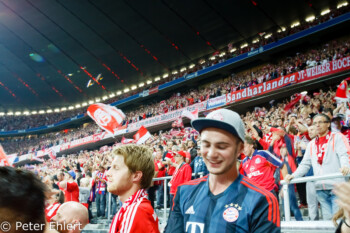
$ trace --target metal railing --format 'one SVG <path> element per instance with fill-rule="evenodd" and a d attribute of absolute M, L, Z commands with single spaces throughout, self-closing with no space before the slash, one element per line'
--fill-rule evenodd
<path fill-rule="evenodd" d="M 281 180 L 281 184 L 283 185 L 283 191 L 284 205 L 285 221 L 290 221 L 291 217 L 290 210 L 289 196 L 288 185 L 290 184 L 303 183 L 311 181 L 325 180 L 332 179 L 341 178 L 350 177 L 350 175 L 344 176 L 343 177 L 342 173 L 335 173 L 333 174 L 326 175 L 320 176 L 312 176 L 297 178 L 293 178 L 289 183 L 285 182 L 287 181 Z"/>

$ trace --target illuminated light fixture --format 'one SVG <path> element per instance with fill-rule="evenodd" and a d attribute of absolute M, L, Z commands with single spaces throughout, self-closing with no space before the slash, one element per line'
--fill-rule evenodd
<path fill-rule="evenodd" d="M 34 114 L 37 114 L 37 111 L 33 111 L 30 113 Z"/>
<path fill-rule="evenodd" d="M 69 73 L 68 76 L 70 76 L 70 77 L 74 75 L 71 73 Z"/>
<path fill-rule="evenodd" d="M 167 72 L 166 74 L 163 75 L 163 78 L 167 78 L 169 76 Z"/>
<path fill-rule="evenodd" d="M 66 107 L 62 107 L 61 110 L 62 111 L 66 111 L 68 109 Z"/>
<path fill-rule="evenodd" d="M 157 82 L 158 81 L 161 79 L 160 76 L 158 76 L 153 80 Z"/>
<path fill-rule="evenodd" d="M 55 108 L 54 111 L 55 112 L 60 112 L 60 109 L 59 108 Z"/>
<path fill-rule="evenodd" d="M 92 100 L 91 100 L 87 103 L 92 104 L 95 102 Z"/>
<path fill-rule="evenodd" d="M 283 31 L 286 31 L 286 28 L 282 26 L 281 28 L 276 31 L 279 33 Z"/>
<path fill-rule="evenodd" d="M 308 17 L 304 20 L 307 22 L 312 22 L 315 18 L 315 16 L 313 15 Z"/>
<path fill-rule="evenodd" d="M 293 22 L 295 23 L 291 24 L 291 28 L 293 28 L 300 25 L 300 24 L 299 20 L 298 22 Z"/>
<path fill-rule="evenodd" d="M 99 98 L 94 99 L 97 101 L 95 102 L 100 102 L 102 100 Z"/>
<path fill-rule="evenodd" d="M 145 83 L 150 84 L 152 83 L 152 80 L 149 80 Z"/>
<path fill-rule="evenodd" d="M 0 112 L 0 116 L 4 116 L 6 114 L 4 112 Z"/>
<path fill-rule="evenodd" d="M 232 53 L 236 51 L 237 49 L 236 48 L 232 48 L 230 51 L 230 53 Z"/>
<path fill-rule="evenodd" d="M 327 14 L 330 13 L 330 9 L 326 9 L 322 11 L 321 14 L 322 16 Z"/>
<path fill-rule="evenodd" d="M 178 73 L 178 70 L 177 72 L 176 70 L 171 73 L 174 74 L 174 75 Z"/>
<path fill-rule="evenodd" d="M 187 68 L 186 67 L 182 67 L 180 70 L 180 72 L 183 72 L 187 70 Z"/>
<path fill-rule="evenodd" d="M 338 9 L 340 8 L 348 5 L 348 2 L 344 1 L 346 2 L 339 3 L 337 6 L 337 10 Z"/>
<path fill-rule="evenodd" d="M 16 112 L 15 113 L 16 117 L 17 116 L 21 115 L 21 113 L 22 112 L 18 111 Z"/>
<path fill-rule="evenodd" d="M 242 45 L 241 45 L 240 49 L 241 47 L 241 49 L 247 47 L 249 45 L 246 43 Z"/>
<path fill-rule="evenodd" d="M 14 115 L 14 113 L 12 112 L 7 112 L 8 117 L 9 116 Z"/>
<path fill-rule="evenodd" d="M 126 93 L 130 91 L 130 89 L 129 88 L 125 88 L 124 91 L 124 93 Z"/>
<path fill-rule="evenodd" d="M 46 113 L 45 112 L 44 110 L 41 110 L 37 113 L 42 114 Z"/>
<path fill-rule="evenodd" d="M 115 95 L 116 94 L 112 93 L 108 96 L 111 98 L 115 97 Z"/>
<path fill-rule="evenodd" d="M 116 91 L 118 92 L 115 94 L 120 95 L 123 93 L 121 91 Z"/>
<path fill-rule="evenodd" d="M 131 90 L 135 90 L 137 87 L 138 86 L 134 85 L 131 87 Z"/>
<path fill-rule="evenodd" d="M 87 102 L 83 102 L 82 105 L 83 107 L 88 105 L 88 103 Z"/>
<path fill-rule="evenodd" d="M 144 83 L 143 82 L 139 84 L 139 87 L 143 87 L 144 85 Z"/>
<path fill-rule="evenodd" d="M 214 56 L 212 56 L 208 59 L 211 60 L 215 60 L 217 58 Z"/>
<path fill-rule="evenodd" d="M 189 69 L 193 69 L 191 68 L 195 67 L 195 64 L 191 64 L 189 67 Z"/>
<path fill-rule="evenodd" d="M 104 96 L 103 95 L 102 100 L 104 100 L 108 99 L 108 96 Z"/>
<path fill-rule="evenodd" d="M 25 111 L 24 110 L 23 115 L 30 115 L 30 112 L 29 111 Z"/>
<path fill-rule="evenodd" d="M 257 38 L 252 41 L 253 44 L 259 42 L 259 39 Z"/>
<path fill-rule="evenodd" d="M 307 93 L 307 91 L 304 91 L 299 94 L 303 95 L 306 95 Z"/>
<path fill-rule="evenodd" d="M 70 110 L 74 109 L 74 106 L 69 106 L 68 109 Z"/>
<path fill-rule="evenodd" d="M 53 109 L 49 109 L 45 112 L 50 113 L 54 112 L 51 110 Z"/>
<path fill-rule="evenodd" d="M 76 104 L 75 107 L 76 108 L 80 108 L 82 106 L 80 104 Z"/>
<path fill-rule="evenodd" d="M 223 52 L 221 53 L 220 53 L 219 57 L 222 57 L 226 55 L 226 54 L 227 53 Z"/>
<path fill-rule="evenodd" d="M 265 35 L 264 38 L 266 39 L 272 36 L 271 32 L 270 34 Z"/>

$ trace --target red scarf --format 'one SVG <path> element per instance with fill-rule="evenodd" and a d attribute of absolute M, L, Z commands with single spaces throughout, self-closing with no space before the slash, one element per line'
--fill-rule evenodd
<path fill-rule="evenodd" d="M 123 216 L 126 211 L 130 205 L 137 202 L 141 202 L 145 197 L 146 199 L 148 195 L 146 191 L 147 190 L 141 189 L 134 194 L 126 200 L 123 204 L 121 208 L 118 212 L 114 217 L 112 221 L 109 233 L 115 233 L 119 231 L 121 226 L 121 224 L 123 221 Z"/>
<path fill-rule="evenodd" d="M 323 162 L 323 160 L 328 142 L 331 136 L 330 137 L 331 133 L 332 132 L 328 132 L 328 134 L 326 136 L 320 138 L 322 139 L 321 142 L 319 137 L 316 137 L 316 141 L 315 141 L 317 152 L 316 150 L 318 162 L 321 166 Z"/>

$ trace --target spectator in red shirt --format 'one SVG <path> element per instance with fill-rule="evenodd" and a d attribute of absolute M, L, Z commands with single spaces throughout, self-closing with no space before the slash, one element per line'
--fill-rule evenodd
<path fill-rule="evenodd" d="M 165 166 L 161 160 L 162 160 L 162 157 L 163 153 L 160 147 L 156 149 L 156 154 L 154 159 L 155 173 L 154 177 L 158 178 L 166 176 L 165 175 L 165 170 L 166 172 Z M 154 181 L 152 186 L 148 189 L 149 199 L 151 202 L 152 207 L 154 208 L 155 194 L 158 189 L 158 197 L 160 196 L 159 194 L 163 194 L 162 186 L 163 182 L 164 181 Z M 157 206 L 161 206 L 160 205 L 159 197 L 157 201 Z"/>
<path fill-rule="evenodd" d="M 176 169 L 169 183 L 170 189 L 170 199 L 173 200 L 177 187 L 182 184 L 186 182 L 191 180 L 192 176 L 192 170 L 189 164 L 185 163 L 186 155 L 187 154 L 183 151 L 177 151 L 174 157 L 177 165 Z"/>
<path fill-rule="evenodd" d="M 75 177 L 76 176 L 74 171 L 70 171 L 64 176 L 65 178 L 65 180 L 59 182 L 56 184 L 60 187 L 58 188 L 63 191 L 65 196 L 65 202 L 73 201 L 75 202 L 79 202 L 79 188 L 78 184 L 74 181 Z"/>

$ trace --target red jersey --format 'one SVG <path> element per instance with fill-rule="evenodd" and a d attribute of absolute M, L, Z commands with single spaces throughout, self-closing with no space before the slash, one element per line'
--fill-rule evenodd
<path fill-rule="evenodd" d="M 248 156 L 243 160 L 242 165 L 243 170 L 245 175 L 251 180 L 263 187 L 269 191 L 273 190 L 275 185 L 274 173 L 276 168 L 283 166 L 283 162 L 277 157 L 268 151 L 262 150 L 255 150 L 253 154 L 250 158 Z"/>
<path fill-rule="evenodd" d="M 45 214 L 47 222 L 50 222 L 51 218 L 55 216 L 57 212 L 57 211 L 61 205 L 60 203 L 56 202 L 52 204 L 45 209 Z"/>
<path fill-rule="evenodd" d="M 150 202 L 147 198 L 147 194 L 145 190 L 141 189 L 131 196 L 128 200 L 124 202 L 122 207 L 114 217 L 111 224 L 109 233 L 142 233 L 146 232 L 153 233 L 159 233 L 158 222 L 158 218 L 152 207 Z"/>
<path fill-rule="evenodd" d="M 188 164 L 184 162 L 177 168 L 176 169 L 169 183 L 171 184 L 170 190 L 170 194 L 175 194 L 176 190 L 179 185 L 191 180 L 192 176 L 192 169 L 189 164 Z"/>
<path fill-rule="evenodd" d="M 155 168 L 155 172 L 158 172 L 157 177 L 157 178 L 162 177 L 164 177 L 166 172 L 165 167 L 160 160 L 156 160 L 155 158 L 154 162 Z M 164 182 L 160 181 L 154 181 L 154 185 L 160 185 Z"/>
<path fill-rule="evenodd" d="M 65 202 L 73 201 L 78 202 L 79 202 L 79 187 L 77 183 L 75 182 L 67 182 L 67 186 L 66 189 L 63 189 L 58 182 L 59 189 L 63 191 L 65 196 Z"/>

